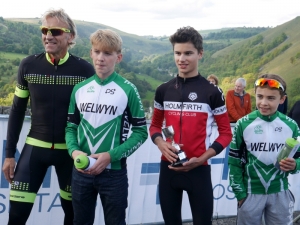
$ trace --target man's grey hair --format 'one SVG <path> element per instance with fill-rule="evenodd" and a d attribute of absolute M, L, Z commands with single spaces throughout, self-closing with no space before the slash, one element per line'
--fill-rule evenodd
<path fill-rule="evenodd" d="M 64 23 L 65 23 L 68 25 L 68 29 L 70 29 L 71 33 L 72 35 L 73 33 L 74 38 L 70 44 L 69 42 L 69 48 L 70 48 L 74 47 L 76 43 L 75 40 L 77 37 L 77 31 L 76 26 L 74 22 L 70 17 L 64 10 L 65 9 L 56 9 L 58 10 L 53 9 L 49 9 L 49 10 L 45 12 L 42 16 L 42 22 L 45 22 L 47 18 L 52 17 L 53 19 L 53 17 Z"/>
<path fill-rule="evenodd" d="M 243 78 L 238 78 L 235 83 L 241 83 L 243 87 L 246 87 L 246 80 Z"/>

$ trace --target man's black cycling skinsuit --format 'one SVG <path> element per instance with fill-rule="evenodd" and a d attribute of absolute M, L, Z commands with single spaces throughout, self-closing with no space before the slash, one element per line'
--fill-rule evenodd
<path fill-rule="evenodd" d="M 21 225 L 26 223 L 32 209 L 35 198 L 47 171 L 48 167 L 53 165 L 56 171 L 60 188 L 60 194 L 61 204 L 65 214 L 64 225 L 73 224 L 73 212 L 71 198 L 71 177 L 73 164 L 73 160 L 68 154 L 65 142 L 65 131 L 68 109 L 70 98 L 74 85 L 86 79 L 94 74 L 93 65 L 82 59 L 67 53 L 65 57 L 58 62 L 52 61 L 47 53 L 43 53 L 29 56 L 22 60 L 19 68 L 16 88 L 13 103 L 9 117 L 8 125 L 6 149 L 6 158 L 11 158 L 15 157 L 16 148 L 22 127 L 26 109 L 30 97 L 31 117 L 31 126 L 23 149 L 15 170 L 14 176 L 11 187 L 10 198 L 9 225 L 16 224 Z"/>

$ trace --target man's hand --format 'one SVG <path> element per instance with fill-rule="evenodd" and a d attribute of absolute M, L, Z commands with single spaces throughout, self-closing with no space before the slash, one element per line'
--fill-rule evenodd
<path fill-rule="evenodd" d="M 279 162 L 280 166 L 280 169 L 285 172 L 291 171 L 295 170 L 296 166 L 296 163 L 294 158 L 285 158 L 287 159 L 283 159 Z"/>
<path fill-rule="evenodd" d="M 166 158 L 170 163 L 172 163 L 176 162 L 178 157 L 176 153 L 177 151 L 178 150 L 174 147 L 173 147 L 171 143 L 166 141 L 161 138 L 163 137 L 158 137 L 155 139 L 155 143 L 158 147 L 161 152 Z M 182 146 L 181 144 L 180 146 Z"/>
<path fill-rule="evenodd" d="M 111 162 L 111 158 L 109 153 L 108 152 L 102 152 L 104 153 L 93 154 L 89 156 L 98 160 L 95 163 L 87 172 L 92 175 L 97 175 L 101 173 L 109 164 Z"/>
<path fill-rule="evenodd" d="M 2 170 L 4 174 L 6 180 L 10 183 L 12 183 L 12 181 L 14 177 L 14 173 L 15 165 L 16 165 L 15 158 L 5 158 L 5 159 Z"/>
<path fill-rule="evenodd" d="M 72 158 L 75 159 L 78 155 L 83 154 L 83 155 L 87 155 L 88 154 L 84 152 L 79 150 L 74 150 L 72 153 Z"/>

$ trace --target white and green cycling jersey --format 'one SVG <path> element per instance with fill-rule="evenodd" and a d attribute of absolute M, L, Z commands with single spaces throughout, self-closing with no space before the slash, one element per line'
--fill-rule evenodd
<path fill-rule="evenodd" d="M 299 148 L 294 157 L 296 160 L 296 168 L 294 171 L 284 172 L 276 168 L 273 163 L 275 162 L 278 153 L 284 145 L 287 138 L 296 137 L 300 136 L 299 128 L 294 120 L 283 114 L 277 111 L 273 116 L 262 116 L 258 110 L 256 110 L 237 121 L 236 125 L 234 129 L 233 136 L 230 146 L 229 159 L 228 161 L 230 170 L 229 174 L 230 178 L 230 184 L 237 199 L 240 200 L 246 197 L 247 193 L 258 194 L 266 194 L 277 193 L 288 189 L 288 181 L 287 177 L 289 173 L 297 173 L 300 169 Z M 243 146 L 246 146 L 246 156 L 247 162 L 243 171 L 243 167 L 241 164 L 241 158 L 243 151 Z"/>
<path fill-rule="evenodd" d="M 148 136 L 146 123 L 143 106 L 137 88 L 130 82 L 115 72 L 103 81 L 96 75 L 76 85 L 73 90 L 70 101 L 66 131 L 66 142 L 70 156 L 74 150 L 81 150 L 89 155 L 95 153 L 108 152 L 111 157 L 111 163 L 108 168 L 115 169 L 120 169 L 126 166 L 126 158 L 130 155 L 142 145 Z M 130 129 L 132 131 L 129 136 Z"/>

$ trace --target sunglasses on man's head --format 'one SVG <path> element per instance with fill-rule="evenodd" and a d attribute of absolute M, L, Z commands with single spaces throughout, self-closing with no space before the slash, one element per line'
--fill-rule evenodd
<path fill-rule="evenodd" d="M 71 32 L 71 30 L 64 28 L 56 27 L 50 28 L 43 26 L 40 27 L 42 34 L 47 35 L 49 33 L 53 36 L 59 36 L 63 34 L 64 32 L 69 33 Z"/>
<path fill-rule="evenodd" d="M 255 81 L 255 86 L 265 86 L 263 85 L 268 84 L 269 87 L 273 88 L 277 88 L 277 89 L 281 88 L 283 92 L 284 90 L 284 88 L 282 84 L 278 81 L 274 79 L 262 78 L 259 79 Z"/>

